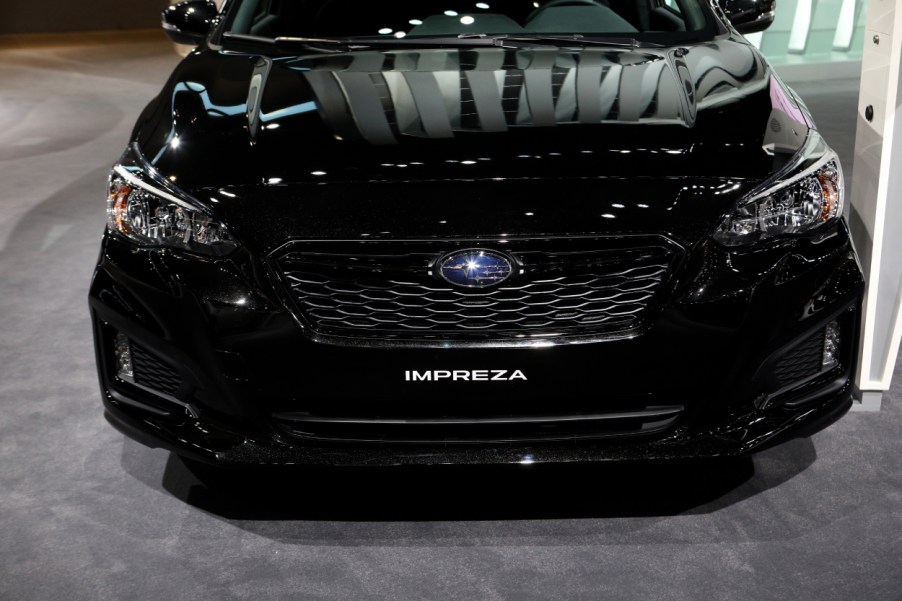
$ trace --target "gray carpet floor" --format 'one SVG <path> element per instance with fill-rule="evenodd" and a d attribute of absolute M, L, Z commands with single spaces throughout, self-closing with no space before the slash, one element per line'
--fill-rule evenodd
<path fill-rule="evenodd" d="M 176 458 L 127 440 L 103 421 L 96 377 L 85 296 L 104 223 L 105 176 L 120 153 L 139 110 L 158 91 L 177 59 L 164 42 L 142 38 L 127 44 L 0 48 L 0 499 L 0 599 L 5 600 L 447 599 L 902 600 L 902 383 L 897 376 L 880 413 L 852 413 L 824 432 L 728 465 L 406 470 L 316 470 L 283 477 L 248 477 L 218 489 L 206 486 Z M 857 82 L 831 83 L 828 94 L 812 84 L 798 87 L 850 168 Z"/>

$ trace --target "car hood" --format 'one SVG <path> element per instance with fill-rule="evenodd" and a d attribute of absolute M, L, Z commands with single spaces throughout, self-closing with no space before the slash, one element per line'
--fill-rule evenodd
<path fill-rule="evenodd" d="M 201 49 L 182 62 L 157 100 L 148 107 L 138 124 L 135 137 L 145 158 L 161 175 L 238 220 L 251 219 L 264 201 L 288 213 L 303 202 L 303 224 L 314 214 L 328 222 L 330 214 L 367 214 L 369 235 L 389 230 L 401 211 L 413 224 L 422 212 L 423 236 L 455 209 L 424 211 L 423 205 L 457 207 L 461 201 L 479 199 L 483 208 L 515 198 L 562 202 L 585 208 L 589 198 L 594 222 L 614 213 L 594 204 L 600 192 L 613 204 L 668 205 L 672 213 L 689 195 L 705 197 L 703 213 L 721 215 L 738 196 L 784 165 L 806 138 L 811 119 L 752 47 L 739 39 L 726 38 L 712 43 L 665 49 L 556 48 L 504 49 L 433 49 L 354 52 L 328 55 L 271 57 Z M 482 216 L 469 233 L 510 229 L 510 221 L 499 214 Z M 348 219 L 324 224 L 319 220 L 315 231 L 356 237 L 363 233 L 358 223 L 344 233 Z M 569 226 L 555 227 L 543 220 L 548 234 L 574 231 L 572 213 Z M 517 214 L 536 213 L 521 202 L 516 205 Z"/>

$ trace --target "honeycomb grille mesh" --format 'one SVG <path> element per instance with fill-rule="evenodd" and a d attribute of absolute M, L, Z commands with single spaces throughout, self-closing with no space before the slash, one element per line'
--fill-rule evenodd
<path fill-rule="evenodd" d="M 456 287 L 429 273 L 439 253 L 419 253 L 360 255 L 314 252 L 290 252 L 277 261 L 297 309 L 315 330 L 329 334 L 360 336 L 471 338 L 499 335 L 508 336 L 584 332 L 618 332 L 642 326 L 649 307 L 655 303 L 668 276 L 674 256 L 667 247 L 611 251 L 557 252 L 524 252 L 514 255 L 523 263 L 523 272 L 497 286 L 475 291 Z"/>
<path fill-rule="evenodd" d="M 149 352 L 132 342 L 131 349 L 135 383 L 174 396 L 181 387 L 181 378 L 174 370 L 160 361 Z"/>
<path fill-rule="evenodd" d="M 822 371 L 822 364 L 824 348 L 824 331 L 822 330 L 811 336 L 790 350 L 777 364 L 774 369 L 774 373 L 781 385 L 785 385 L 814 376 Z"/>

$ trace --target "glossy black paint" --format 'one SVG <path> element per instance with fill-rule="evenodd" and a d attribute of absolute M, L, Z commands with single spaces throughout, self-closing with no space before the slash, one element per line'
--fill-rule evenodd
<path fill-rule="evenodd" d="M 266 59 L 210 51 L 191 54 L 179 68 L 159 99 L 138 123 L 138 142 L 148 160 L 162 173 L 186 189 L 329 182 L 351 183 L 512 178 L 690 175 L 760 179 L 774 169 L 774 159 L 760 148 L 768 117 L 773 110 L 784 110 L 770 96 L 785 96 L 785 106 L 795 102 L 771 75 L 754 49 L 736 39 L 728 38 L 686 49 L 628 51 L 603 49 L 467 50 L 364 52 L 338 56 Z M 468 101 L 469 115 L 438 114 L 456 99 L 429 79 L 467 72 L 471 89 L 482 88 L 481 68 L 504 73 L 511 88 L 504 96 Z M 373 111 L 374 94 L 369 77 L 383 73 L 401 89 L 393 115 Z M 572 97 L 568 108 L 551 105 L 552 73 Z M 801 115 L 782 113 L 796 125 L 795 147 L 803 141 L 808 127 Z M 477 120 L 480 109 L 493 105 L 500 118 L 488 127 Z M 423 126 L 419 105 L 434 109 Z M 592 87 L 576 82 L 582 74 L 596 80 Z M 579 111 L 581 99 L 600 106 Z M 388 117 L 407 119 L 392 129 Z M 785 159 L 793 149 L 788 147 L 775 160 Z M 256 76 L 262 82 L 256 87 L 249 84 Z M 525 96 L 534 88 L 537 101 Z"/>
<path fill-rule="evenodd" d="M 162 26 L 167 36 L 175 42 L 181 44 L 196 45 L 203 42 L 209 34 L 219 12 L 214 2 L 207 0 L 188 0 L 167 7 L 162 14 Z"/>
<path fill-rule="evenodd" d="M 726 0 L 723 7 L 725 14 L 737 31 L 744 34 L 762 32 L 772 25 L 775 16 L 776 0 Z"/>
<path fill-rule="evenodd" d="M 136 124 L 132 152 L 224 223 L 242 245 L 233 255 L 215 259 L 167 249 L 140 248 L 107 232 L 90 292 L 101 382 L 108 419 L 129 435 L 188 456 L 227 465 L 484 463 L 718 456 L 748 452 L 828 425 L 849 408 L 863 280 L 843 221 L 754 247 L 725 249 L 710 234 L 741 198 L 792 159 L 814 125 L 805 108 L 752 47 L 722 23 L 724 33 L 710 42 L 662 49 L 556 48 L 467 49 L 436 48 L 297 55 L 246 47 L 220 47 L 217 34 L 185 59 Z M 281 272 L 280 261 L 291 249 L 313 243 L 320 252 L 365 261 L 391 254 L 442 256 L 477 247 L 521 258 L 568 245 L 604 249 L 667 248 L 673 262 L 640 327 L 613 335 L 589 328 L 579 335 L 549 332 L 540 344 L 488 336 L 378 339 L 326 334 L 306 321 Z M 834 320 L 842 330 L 841 363 L 821 374 L 787 385 L 775 377 L 775 364 Z M 116 378 L 111 347 L 115 332 L 123 333 L 177 376 L 178 391 L 168 398 Z M 404 372 L 433 370 L 521 370 L 529 380 L 409 382 Z M 616 420 L 593 420 L 586 416 L 621 416 Z"/>

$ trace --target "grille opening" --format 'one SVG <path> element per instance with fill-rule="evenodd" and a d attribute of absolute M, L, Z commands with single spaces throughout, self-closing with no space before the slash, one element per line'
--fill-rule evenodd
<path fill-rule="evenodd" d="M 108 370 L 110 387 L 116 401 L 148 411 L 160 416 L 183 416 L 189 405 L 188 401 L 182 400 L 186 395 L 182 376 L 177 370 L 166 363 L 153 352 L 138 343 L 126 333 L 119 331 L 107 323 L 102 323 L 104 346 L 104 353 Z"/>
<path fill-rule="evenodd" d="M 282 413 L 273 415 L 275 422 L 291 435 L 305 439 L 366 442 L 382 442 L 439 443 L 443 444 L 581 439 L 598 439 L 628 436 L 646 436 L 663 432 L 672 426 L 684 411 L 683 406 L 651 406 L 635 410 L 584 414 L 556 415 L 494 415 L 472 416 L 396 417 L 317 415 L 306 413 Z"/>
<path fill-rule="evenodd" d="M 435 276 L 433 266 L 439 257 L 467 246 L 440 242 L 417 244 L 377 242 L 341 248 L 339 244 L 295 243 L 275 259 L 275 265 L 287 288 L 296 313 L 317 333 L 359 338 L 410 339 L 514 339 L 540 336 L 624 333 L 642 327 L 649 317 L 651 309 L 658 307 L 678 253 L 666 246 L 611 248 L 610 241 L 575 242 L 554 240 L 531 244 L 525 240 L 502 249 L 522 263 L 516 274 L 498 286 L 475 290 L 458 287 Z"/>
<path fill-rule="evenodd" d="M 837 321 L 832 321 L 822 329 L 808 337 L 784 354 L 774 367 L 774 374 L 781 386 L 785 386 L 802 382 L 829 370 L 839 365 L 839 355 L 841 346 L 840 327 Z"/>
<path fill-rule="evenodd" d="M 132 361 L 134 372 L 134 383 L 161 392 L 170 396 L 175 396 L 181 387 L 181 378 L 177 372 L 154 356 L 151 352 L 136 344 L 132 343 Z"/>
<path fill-rule="evenodd" d="M 174 400 L 182 385 L 182 379 L 179 373 L 153 353 L 137 343 L 126 334 L 115 330 L 107 326 L 112 353 L 111 359 L 114 369 L 114 373 L 117 379 L 155 393 L 170 397 Z"/>

